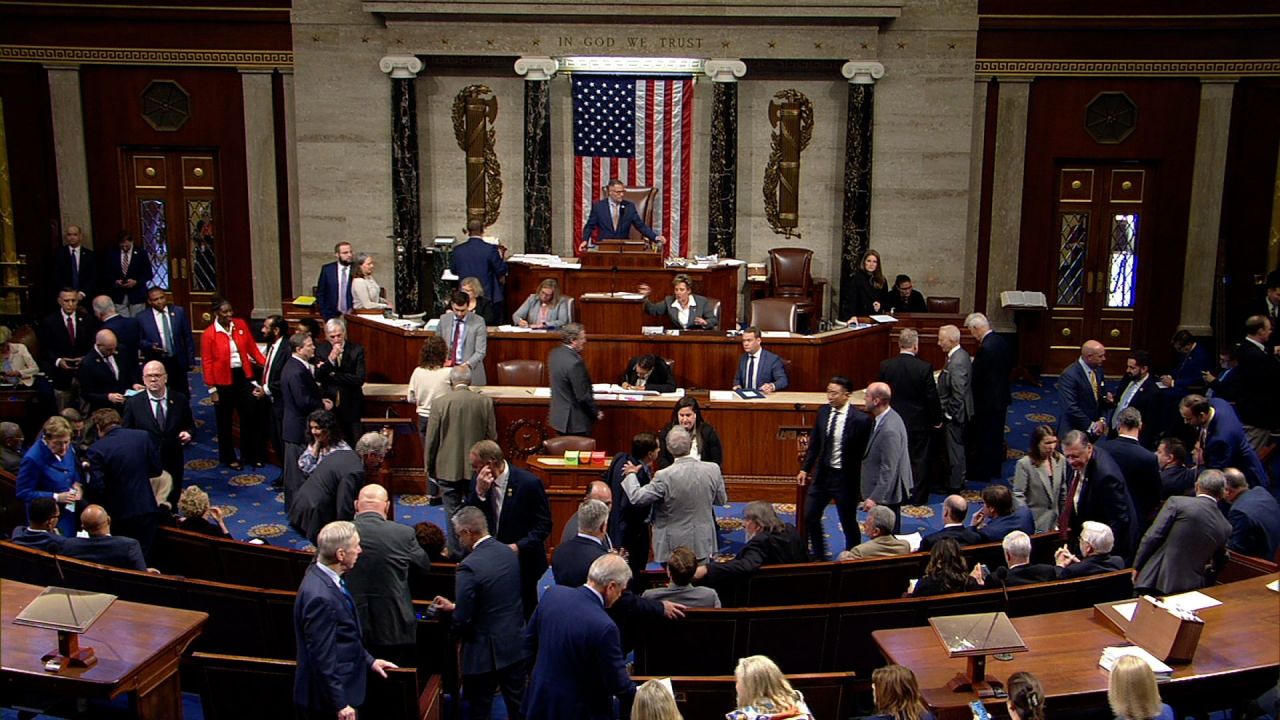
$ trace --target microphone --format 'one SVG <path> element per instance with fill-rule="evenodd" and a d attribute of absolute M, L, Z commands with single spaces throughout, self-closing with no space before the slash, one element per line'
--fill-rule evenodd
<path fill-rule="evenodd" d="M 1005 611 L 1007 615 L 1009 611 L 1009 599 L 1007 589 L 1007 584 L 1008 570 L 1007 566 L 1001 566 L 995 571 L 994 576 L 1000 582 L 1003 595 Z"/>

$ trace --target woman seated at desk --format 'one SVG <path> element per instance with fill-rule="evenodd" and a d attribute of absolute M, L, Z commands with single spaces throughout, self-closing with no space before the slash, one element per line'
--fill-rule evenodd
<path fill-rule="evenodd" d="M 662 430 L 658 436 L 660 447 L 658 462 L 659 469 L 667 467 L 674 462 L 674 457 L 666 446 L 666 435 L 675 426 L 680 425 L 691 433 L 693 441 L 689 456 L 707 462 L 711 462 L 719 466 L 723 466 L 723 451 L 720 439 L 714 427 L 703 419 L 698 401 L 690 396 L 684 396 L 677 401 L 673 410 L 672 419 Z"/>
<path fill-rule="evenodd" d="M 693 294 L 693 282 L 689 275 L 682 273 L 676 275 L 673 280 L 673 288 L 674 294 L 657 303 L 645 301 L 644 306 L 646 312 L 651 315 L 658 316 L 666 315 L 675 327 L 681 329 L 702 329 L 713 330 L 718 328 L 719 320 L 714 303 L 704 296 Z M 652 291 L 648 284 L 640 284 L 637 291 L 647 298 Z"/>
<path fill-rule="evenodd" d="M 460 283 L 460 289 L 467 294 L 470 300 L 469 309 L 482 319 L 487 327 L 499 326 L 501 320 L 494 303 L 483 295 L 483 285 L 477 277 L 465 277 Z"/>
<path fill-rule="evenodd" d="M 558 282 L 554 279 L 548 277 L 540 283 L 537 292 L 529 296 L 523 304 L 512 316 L 513 323 L 521 327 L 545 329 L 560 327 L 571 321 L 569 303 L 560 294 Z"/>

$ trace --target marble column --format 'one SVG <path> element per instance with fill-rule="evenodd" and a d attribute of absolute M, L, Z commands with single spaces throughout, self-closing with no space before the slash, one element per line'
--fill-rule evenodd
<path fill-rule="evenodd" d="M 710 155 L 708 178 L 708 253 L 728 257 L 736 257 L 737 176 L 738 168 L 738 91 L 737 80 L 746 74 L 746 64 L 739 59 L 711 59 L 704 62 L 703 73 L 714 82 L 711 116 Z"/>
<path fill-rule="evenodd" d="M 1212 336 L 1211 317 L 1215 279 L 1211 264 L 1217 256 L 1232 103 L 1236 78 L 1214 78 L 1202 80 L 1191 195 L 1193 199 L 1189 212 L 1181 310 L 1179 327 L 1199 336 Z"/>
<path fill-rule="evenodd" d="M 544 254 L 552 252 L 551 151 L 551 104 L 550 81 L 558 70 L 558 61 L 549 57 L 521 57 L 514 64 L 514 71 L 525 78 L 524 109 L 524 196 L 525 252 Z"/>
<path fill-rule="evenodd" d="M 430 300 L 420 282 L 424 257 L 421 241 L 421 211 L 419 201 L 420 178 L 414 80 L 423 67 L 422 61 L 414 55 L 391 55 L 381 58 L 379 68 L 390 76 L 392 97 L 392 172 L 393 232 L 395 307 L 400 314 L 413 314 L 433 310 L 425 305 Z M 437 275 L 441 268 L 435 267 Z"/>
<path fill-rule="evenodd" d="M 294 99 L 294 76 L 292 68 L 281 69 L 283 96 L 283 121 L 285 140 L 285 161 L 286 167 L 289 240 L 291 248 L 289 267 L 285 269 L 285 274 L 289 279 L 295 296 L 310 290 L 310 285 L 305 283 L 302 274 L 302 260 L 298 181 L 298 168 L 296 122 L 296 109 Z"/>
<path fill-rule="evenodd" d="M 64 231 L 68 225 L 76 225 L 82 228 L 85 246 L 91 247 L 95 245 L 90 212 L 88 175 L 79 72 L 77 65 L 46 65 L 49 85 L 61 225 Z"/>
<path fill-rule="evenodd" d="M 846 134 L 846 151 L 843 190 L 843 211 L 839 277 L 840 295 L 836 317 L 842 319 L 850 317 L 853 313 L 853 279 L 862 258 L 869 246 L 872 188 L 872 167 L 874 100 L 874 83 L 885 74 L 884 66 L 877 62 L 849 61 L 842 66 L 842 74 L 849 82 Z"/>
<path fill-rule="evenodd" d="M 1002 291 L 1017 289 L 1018 257 L 1021 227 L 1023 184 L 1025 172 L 1027 123 L 1032 77 L 1000 77 L 991 207 L 991 224 L 988 259 L 988 278 L 985 311 L 994 329 L 1000 332 L 1015 332 L 1013 314 L 1001 308 L 1000 295 Z"/>
<path fill-rule="evenodd" d="M 241 68 L 247 168 L 248 212 L 252 260 L 253 318 L 281 313 L 280 257 L 272 73 L 271 69 Z"/>
<path fill-rule="evenodd" d="M 978 271 L 979 230 L 982 200 L 982 183 L 984 164 L 984 150 L 986 127 L 987 98 L 992 76 L 983 75 L 974 78 L 971 120 L 968 214 L 966 226 L 966 238 L 963 273 L 965 280 L 961 293 L 960 307 L 966 309 L 976 308 L 978 299 L 975 279 Z"/>

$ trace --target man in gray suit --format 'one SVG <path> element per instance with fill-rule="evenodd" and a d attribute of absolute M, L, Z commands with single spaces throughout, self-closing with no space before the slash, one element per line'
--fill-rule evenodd
<path fill-rule="evenodd" d="M 948 489 L 952 491 L 964 488 L 966 461 L 963 441 L 966 424 L 973 414 L 974 405 L 971 387 L 972 361 L 968 353 L 960 345 L 960 331 L 955 325 L 944 325 L 938 331 L 938 345 L 948 355 L 944 366 L 937 379 L 938 393 L 944 417 L 943 428 L 948 463 L 950 467 Z"/>
<path fill-rule="evenodd" d="M 578 323 L 569 323 L 561 329 L 563 344 L 550 352 L 548 361 L 551 395 L 549 415 L 549 424 L 563 435 L 590 435 L 596 421 L 604 416 L 594 403 L 591 378 L 580 354 L 588 339 L 584 327 Z"/>
<path fill-rule="evenodd" d="M 874 419 L 874 426 L 861 465 L 861 489 L 864 510 L 868 511 L 877 506 L 885 506 L 894 512 L 894 534 L 901 532 L 901 504 L 910 496 L 913 486 L 908 440 L 905 425 L 898 413 L 890 407 L 891 389 L 886 383 L 876 382 L 869 385 L 865 393 L 866 410 Z"/>
<path fill-rule="evenodd" d="M 365 646 L 375 655 L 389 659 L 402 667 L 415 666 L 416 618 L 412 607 L 409 580 L 410 572 L 425 573 L 430 570 L 430 560 L 417 541 L 413 527 L 388 520 L 389 497 L 385 488 L 377 484 L 368 484 L 361 489 L 354 505 L 355 514 L 353 521 L 359 534 L 362 553 L 359 563 L 344 576 L 356 607 Z M 378 433 L 368 433 L 358 442 L 359 447 L 378 438 L 385 447 L 386 437 Z"/>
<path fill-rule="evenodd" d="M 471 372 L 472 384 L 479 386 L 486 384 L 484 361 L 487 350 L 487 329 L 483 319 L 468 310 L 470 299 L 466 293 L 456 289 L 450 296 L 451 309 L 440 317 L 436 334 L 445 341 L 448 351 L 447 365 L 467 367 Z"/>
<path fill-rule="evenodd" d="M 639 466 L 627 465 L 623 488 L 632 504 L 638 506 L 656 504 L 653 523 L 653 557 L 668 558 L 675 547 L 686 546 L 693 552 L 699 564 L 707 563 L 719 547 L 713 506 L 726 504 L 727 496 L 720 468 L 713 463 L 701 461 L 689 455 L 692 444 L 692 434 L 678 425 L 667 434 L 667 446 L 674 458 L 673 464 L 657 472 L 649 484 L 641 486 L 636 475 Z"/>
<path fill-rule="evenodd" d="M 435 479 L 441 488 L 442 504 L 447 518 L 451 518 L 462 505 L 470 490 L 470 480 L 473 472 L 470 462 L 470 448 L 481 440 L 496 440 L 496 419 L 493 400 L 471 389 L 471 370 L 464 365 L 452 367 L 450 374 L 451 391 L 438 396 L 432 401 L 426 434 L 427 476 Z M 449 532 L 448 539 L 450 554 L 456 558 L 464 554 L 455 534 Z"/>
<path fill-rule="evenodd" d="M 1197 477 L 1194 497 L 1176 496 L 1167 499 L 1152 525 L 1140 542 L 1133 565 L 1138 571 L 1135 583 L 1138 592 L 1160 595 L 1176 594 L 1205 587 L 1213 574 L 1225 559 L 1226 544 L 1231 532 L 1231 526 L 1218 508 L 1218 503 L 1224 498 L 1225 478 L 1220 470 L 1205 470 Z"/>

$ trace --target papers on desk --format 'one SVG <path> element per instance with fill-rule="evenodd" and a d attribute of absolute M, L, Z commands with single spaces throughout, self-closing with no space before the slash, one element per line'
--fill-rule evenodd
<path fill-rule="evenodd" d="M 737 395 L 735 391 L 731 390 L 709 390 L 709 399 L 714 402 L 719 401 L 729 401 L 737 399 Z"/>
<path fill-rule="evenodd" d="M 532 390 L 532 396 L 536 398 L 550 398 L 551 394 L 551 390 L 550 387 L 539 387 Z"/>
<path fill-rule="evenodd" d="M 1270 590 L 1280 592 L 1280 579 L 1267 584 L 1265 587 Z"/>
<path fill-rule="evenodd" d="M 438 331 L 439 322 L 439 318 L 434 318 L 427 322 L 424 329 L 428 331 L 434 332 Z"/>
<path fill-rule="evenodd" d="M 922 540 L 922 534 L 918 531 L 907 535 L 896 535 L 895 538 L 908 542 L 911 552 L 915 552 L 919 551 Z"/>
<path fill-rule="evenodd" d="M 1144 649 L 1138 646 L 1117 646 L 1104 648 L 1098 665 L 1109 672 L 1117 661 L 1122 657 L 1133 655 L 1146 662 L 1156 676 L 1157 681 L 1169 680 L 1173 672 L 1172 668 Z"/>
<path fill-rule="evenodd" d="M 1112 608 L 1119 614 L 1129 621 L 1132 621 L 1137 607 L 1137 602 L 1120 603 L 1113 605 Z"/>
<path fill-rule="evenodd" d="M 584 293 L 580 294 L 579 298 L 613 299 L 642 300 L 645 296 L 639 293 L 619 291 L 617 292 L 598 292 Z"/>
<path fill-rule="evenodd" d="M 1164 603 L 1168 605 L 1175 605 L 1185 611 L 1192 613 L 1196 612 L 1202 609 L 1213 607 L 1222 604 L 1222 602 L 1202 593 L 1198 591 L 1193 591 L 1163 598 Z"/>
<path fill-rule="evenodd" d="M 762 337 L 767 338 L 789 338 L 792 334 L 786 331 L 762 331 Z"/>
<path fill-rule="evenodd" d="M 548 254 L 520 254 L 509 256 L 508 262 L 516 262 L 536 266 L 567 269 L 577 269 L 581 267 L 580 261 L 574 260 L 567 261 L 556 255 Z"/>
<path fill-rule="evenodd" d="M 423 322 L 416 320 L 401 318 L 385 318 L 381 316 L 373 315 L 361 316 L 367 320 L 406 330 L 414 330 L 423 327 Z M 439 318 L 434 318 L 426 324 L 428 329 L 433 330 L 438 326 Z"/>
<path fill-rule="evenodd" d="M 455 281 L 460 279 L 453 271 L 449 269 L 445 269 L 442 273 L 441 278 L 442 280 L 451 281 Z"/>
<path fill-rule="evenodd" d="M 601 383 L 593 385 L 593 393 L 599 393 L 603 392 L 605 393 L 628 394 L 640 396 L 658 396 L 660 393 L 650 390 L 640 390 L 628 389 L 616 384 Z"/>
<path fill-rule="evenodd" d="M 879 324 L 892 323 L 898 322 L 897 318 L 891 315 L 878 314 L 869 316 L 871 320 L 872 320 Z"/>

